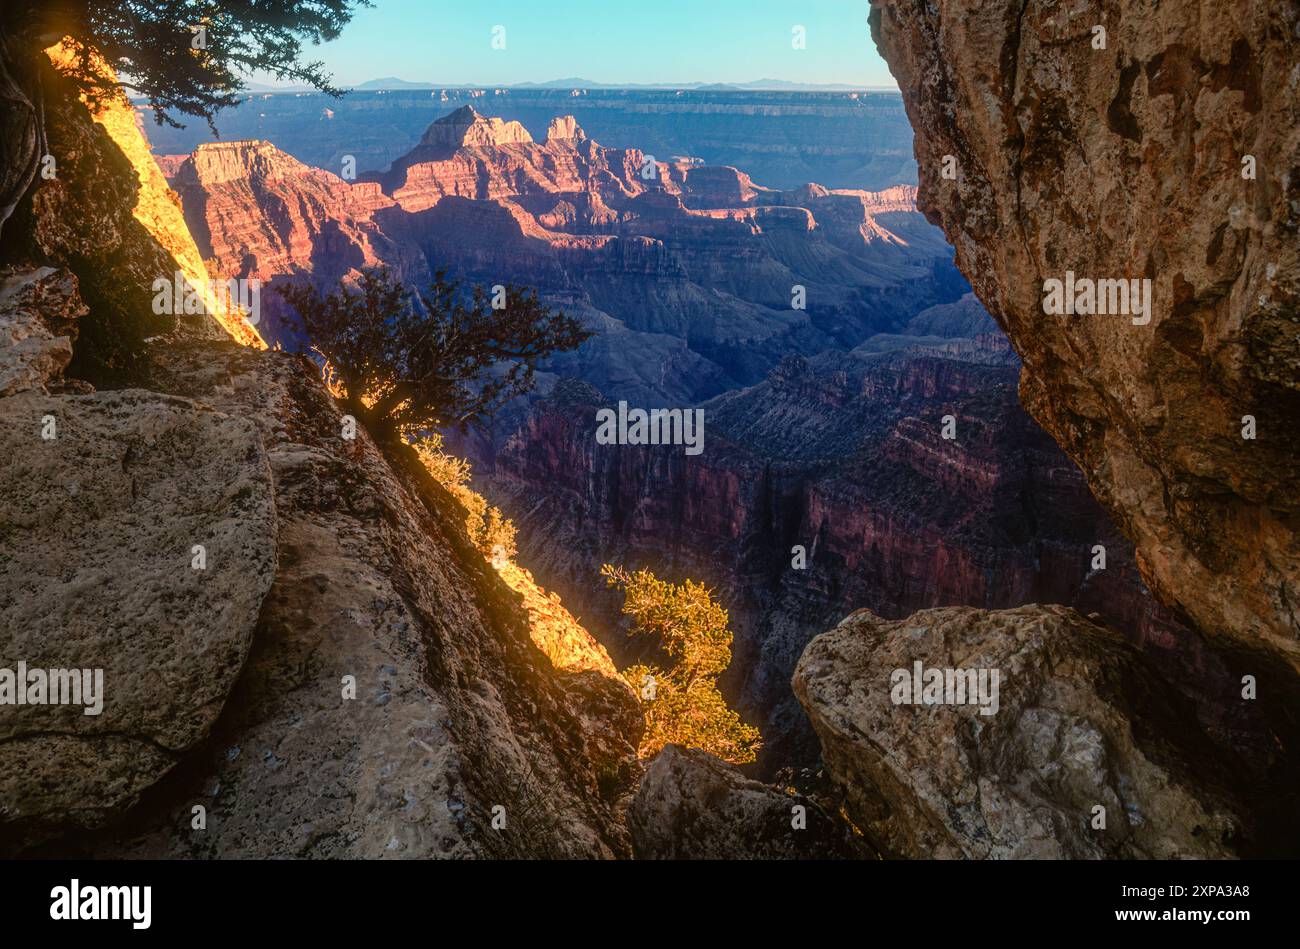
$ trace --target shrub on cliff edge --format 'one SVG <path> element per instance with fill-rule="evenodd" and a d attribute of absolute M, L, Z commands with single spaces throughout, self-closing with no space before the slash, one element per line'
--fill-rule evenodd
<path fill-rule="evenodd" d="M 467 461 L 443 451 L 443 438 L 435 432 L 411 441 L 417 454 L 427 471 L 451 493 L 466 510 L 465 528 L 470 538 L 480 552 L 489 558 L 511 560 L 517 554 L 516 530 L 513 524 L 497 507 L 489 505 L 486 499 L 469 487 L 471 468 Z"/>
<path fill-rule="evenodd" d="M 646 717 L 646 728 L 639 751 L 641 757 L 652 757 L 669 743 L 699 748 L 735 764 L 752 762 L 762 741 L 757 729 L 743 722 L 717 689 L 717 678 L 730 665 L 732 634 L 727 613 L 702 584 L 689 580 L 680 585 L 662 581 L 646 568 L 630 573 L 623 568 L 605 564 L 601 572 L 609 585 L 625 591 L 623 613 L 633 621 L 632 634 L 651 638 L 668 659 L 664 664 L 637 664 L 622 671 L 625 678 L 641 697 Z"/>
<path fill-rule="evenodd" d="M 463 428 L 488 418 L 499 406 L 533 388 L 535 364 L 557 352 L 575 348 L 591 335 L 577 320 L 540 303 L 535 290 L 507 285 L 492 293 L 477 285 L 466 295 L 459 284 L 438 271 L 427 291 L 410 292 L 383 267 L 363 270 L 354 290 L 344 287 L 323 297 L 312 286 L 288 286 L 279 291 L 296 311 L 309 344 L 320 355 L 349 408 L 379 440 L 447 425 Z"/>

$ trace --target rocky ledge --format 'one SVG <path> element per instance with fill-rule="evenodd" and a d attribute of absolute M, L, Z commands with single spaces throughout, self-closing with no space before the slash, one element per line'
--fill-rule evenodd
<path fill-rule="evenodd" d="M 1191 702 L 1164 681 L 1158 668 L 1116 633 L 1063 606 L 1027 606 L 999 612 L 957 607 L 921 611 L 906 619 L 890 621 L 860 610 L 807 646 L 794 675 L 794 688 L 821 740 L 825 764 L 840 791 L 848 817 L 888 855 L 917 858 L 1156 858 L 1225 857 L 1295 846 L 1294 817 L 1273 824 L 1260 800 L 1286 793 L 1284 784 L 1262 788 L 1246 775 L 1238 750 L 1199 727 Z"/>

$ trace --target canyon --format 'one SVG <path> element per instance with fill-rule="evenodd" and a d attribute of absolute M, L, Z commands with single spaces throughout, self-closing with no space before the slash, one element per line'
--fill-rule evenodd
<path fill-rule="evenodd" d="M 482 113 L 521 123 L 535 138 L 541 139 L 553 116 L 569 114 L 598 141 L 620 148 L 638 147 L 666 162 L 677 156 L 696 156 L 709 164 L 739 166 L 770 186 L 790 189 L 812 180 L 827 186 L 879 190 L 917 181 L 910 128 L 900 95 L 894 91 L 830 92 L 489 88 L 442 87 L 422 90 L 350 90 L 339 99 L 315 91 L 250 92 L 238 107 L 218 113 L 222 140 L 269 140 L 303 163 L 341 174 L 349 156 L 359 172 L 380 171 L 416 146 L 433 116 L 469 106 Z M 181 118 L 184 128 L 155 125 L 147 108 L 138 107 L 156 152 L 168 156 L 188 154 L 214 138 L 207 126 Z"/>
<path fill-rule="evenodd" d="M 695 402 L 758 380 L 785 355 L 854 346 L 873 333 L 896 328 L 925 306 L 955 300 L 966 288 L 938 231 L 914 212 L 914 191 L 905 185 L 878 192 L 805 186 L 788 192 L 763 187 L 735 168 L 700 166 L 697 161 L 656 162 L 639 149 L 605 148 L 586 136 L 572 116 L 552 116 L 544 142 L 534 142 L 524 127 L 464 107 L 431 122 L 419 144 L 384 172 L 363 174 L 354 183 L 302 164 L 265 141 L 206 144 L 175 166 L 169 181 L 181 198 L 187 223 L 218 274 L 264 281 L 262 334 L 291 347 L 302 344 L 274 288 L 283 281 L 307 280 L 326 292 L 365 267 L 383 264 L 407 283 L 421 284 L 437 269 L 489 286 L 517 283 L 536 288 L 543 299 L 582 319 L 598 336 L 582 350 L 553 362 L 553 375 L 592 380 L 608 395 L 654 406 Z"/>
<path fill-rule="evenodd" d="M 415 147 L 385 170 L 350 182 L 298 162 L 265 141 L 204 144 L 170 170 L 188 222 L 219 274 L 265 281 L 308 280 L 323 291 L 377 263 L 416 283 L 438 268 L 483 285 L 527 282 L 547 301 L 582 316 L 596 338 L 547 364 L 536 393 L 501 410 L 487 431 L 449 440 L 473 460 L 481 486 L 520 527 L 523 561 L 596 629 L 622 665 L 637 659 L 621 637 L 616 597 L 594 581 L 603 562 L 624 562 L 703 580 L 721 592 L 736 625 L 735 660 L 724 684 L 739 709 L 768 732 L 760 772 L 816 764 L 819 745 L 789 685 L 796 661 L 812 636 L 859 606 L 896 618 L 923 607 L 958 604 L 996 608 L 1045 601 L 1079 606 L 1192 668 L 1207 662 L 1198 638 L 1150 598 L 1134 570 L 1131 549 L 1092 500 L 1080 475 L 1019 408 L 1014 387 L 1019 364 L 994 323 L 950 267 L 950 250 L 916 211 L 910 186 L 874 192 L 806 184 L 791 190 L 767 189 L 741 170 L 684 159 L 660 165 L 636 149 L 609 149 L 588 138 L 573 116 L 553 116 L 540 143 L 520 124 L 463 107 L 431 122 Z M 702 457 L 673 448 L 599 447 L 596 413 L 622 400 L 643 407 L 700 405 L 709 437 Z M 303 344 L 271 292 L 262 333 L 290 347 Z M 939 427 L 951 414 L 960 437 L 945 440 Z M 804 570 L 790 567 L 796 544 L 807 551 Z M 1105 548 L 1105 565 L 1092 568 L 1096 546 Z"/>
<path fill-rule="evenodd" d="M 1258 2 L 1230 14 L 1174 3 L 1159 10 L 1161 30 L 1125 0 L 1106 9 L 1112 52 L 1091 46 L 1089 18 L 1051 5 L 873 2 L 872 25 L 915 127 L 920 184 L 777 181 L 688 154 L 652 161 L 637 143 L 600 146 L 569 109 L 549 109 L 540 141 L 514 117 L 455 108 L 352 181 L 303 163 L 263 140 L 209 144 L 160 160 L 169 193 L 127 104 L 89 111 L 46 69 L 36 87 L 59 178 L 26 188 L 0 232 L 0 408 L 6 505 L 0 516 L 0 613 L 6 648 L 35 666 L 105 668 L 104 715 L 29 707 L 0 719 L 0 854 L 103 857 L 1098 858 L 1293 856 L 1300 845 L 1294 539 L 1295 301 L 1296 17 Z M 489 563 L 463 530 L 464 510 L 404 446 L 351 437 L 320 373 L 287 311 L 268 305 L 257 327 L 149 309 L 152 280 L 175 273 L 252 278 L 333 288 L 376 263 L 417 284 L 443 265 L 473 282 L 527 281 L 599 332 L 586 346 L 549 364 L 536 391 L 460 442 L 482 487 L 520 526 L 518 563 Z M 637 657 L 595 572 L 605 559 L 706 580 L 729 608 L 737 639 L 723 691 L 765 734 L 764 758 L 747 774 L 695 749 L 670 746 L 648 763 L 635 756 L 645 717 L 617 668 Z M 1150 325 L 1044 315 L 1042 281 L 1067 272 L 1153 280 Z M 703 411 L 706 447 L 600 445 L 596 412 L 619 401 Z M 1001 669 L 1000 709 L 900 706 L 889 694 L 891 669 Z M 1258 160 L 1259 178 L 1239 177 L 1244 150 Z"/>

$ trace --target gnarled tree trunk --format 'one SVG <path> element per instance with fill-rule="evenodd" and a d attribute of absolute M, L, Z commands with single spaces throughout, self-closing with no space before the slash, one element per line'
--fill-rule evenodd
<path fill-rule="evenodd" d="M 32 59 L 34 52 L 23 40 L 0 26 L 0 231 L 36 178 L 42 158 L 47 152 L 40 78 Z"/>

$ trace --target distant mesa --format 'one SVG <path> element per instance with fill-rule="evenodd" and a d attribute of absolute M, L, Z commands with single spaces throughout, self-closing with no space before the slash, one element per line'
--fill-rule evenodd
<path fill-rule="evenodd" d="M 463 147 L 495 147 L 512 144 L 531 144 L 533 140 L 525 127 L 517 121 L 505 121 L 496 117 L 486 117 L 477 112 L 472 106 L 466 105 L 432 123 L 421 138 L 420 146 L 435 149 L 455 149 Z M 577 127 L 572 117 L 567 118 Z"/>
<path fill-rule="evenodd" d="M 414 89 L 426 89 L 433 88 L 433 84 L 426 82 L 415 82 L 404 80 L 394 77 L 384 77 L 365 81 L 350 88 L 362 91 Z"/>
<path fill-rule="evenodd" d="M 899 331 L 920 309 L 955 299 L 966 288 L 932 276 L 953 274 L 948 246 L 915 208 L 915 188 L 902 186 L 877 192 L 806 187 L 789 191 L 765 187 L 734 166 L 657 160 L 650 176 L 641 149 L 603 147 L 570 115 L 553 111 L 536 125 L 540 142 L 519 122 L 483 115 L 468 103 L 425 125 L 416 145 L 384 172 L 364 172 L 352 179 L 308 165 L 264 141 L 205 143 L 179 164 L 163 160 L 200 247 L 221 274 L 271 282 L 305 278 L 332 289 L 364 267 L 383 264 L 408 283 L 422 283 L 437 266 L 482 283 L 515 280 L 619 333 L 618 352 L 606 350 L 614 334 L 581 355 L 583 377 L 613 396 L 693 401 L 760 380 L 792 346 L 808 355 L 831 346 L 849 348 L 882 331 Z M 270 336 L 293 345 L 296 331 L 273 293 L 263 296 L 263 315 Z M 817 301 L 816 320 L 790 304 L 795 284 Z"/>
<path fill-rule="evenodd" d="M 576 118 L 570 114 L 553 118 L 548 127 L 546 135 L 546 142 L 561 140 L 565 141 L 586 139 L 586 134 L 578 124 Z"/>

